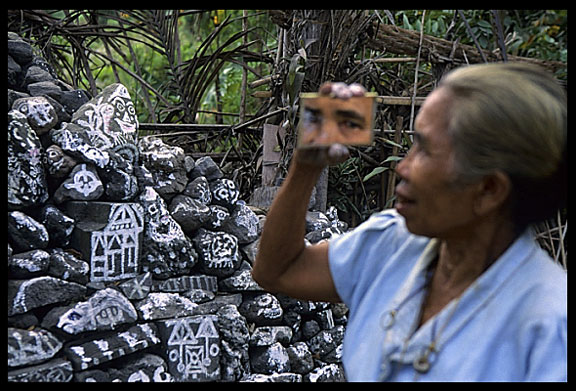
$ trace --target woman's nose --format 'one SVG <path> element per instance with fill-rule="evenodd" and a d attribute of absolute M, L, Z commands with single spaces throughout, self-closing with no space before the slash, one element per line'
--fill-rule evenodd
<path fill-rule="evenodd" d="M 404 180 L 408 179 L 408 177 L 410 169 L 410 163 L 411 157 L 410 150 L 405 157 L 401 160 L 398 163 L 395 168 L 395 172 L 400 178 Z"/>

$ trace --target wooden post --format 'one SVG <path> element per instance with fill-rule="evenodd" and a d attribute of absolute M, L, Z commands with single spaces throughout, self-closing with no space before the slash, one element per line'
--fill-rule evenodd
<path fill-rule="evenodd" d="M 285 134 L 285 129 L 279 126 L 270 124 L 264 124 L 263 131 L 263 151 L 262 174 L 262 186 L 273 186 L 277 185 L 274 183 L 281 155 L 281 147 L 278 142 L 278 136 L 282 140 L 284 140 Z"/>

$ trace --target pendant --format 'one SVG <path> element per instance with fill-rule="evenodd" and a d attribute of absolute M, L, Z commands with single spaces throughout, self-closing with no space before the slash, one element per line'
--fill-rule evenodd
<path fill-rule="evenodd" d="M 419 357 L 418 357 L 414 360 L 413 365 L 414 369 L 420 373 L 426 373 L 429 371 L 430 367 L 430 363 L 428 359 L 428 356 L 429 355 L 425 354 Z"/>
<path fill-rule="evenodd" d="M 390 329 L 394 324 L 395 322 L 396 310 L 392 310 L 388 312 L 387 312 L 382 315 L 380 320 L 381 322 L 381 326 L 386 330 Z"/>

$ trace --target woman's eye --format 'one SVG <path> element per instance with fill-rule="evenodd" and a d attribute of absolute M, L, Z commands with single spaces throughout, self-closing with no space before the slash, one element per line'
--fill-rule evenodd
<path fill-rule="evenodd" d="M 321 115 L 318 113 L 314 111 L 310 110 L 305 110 L 304 113 L 304 121 L 308 123 L 317 124 L 321 122 Z"/>

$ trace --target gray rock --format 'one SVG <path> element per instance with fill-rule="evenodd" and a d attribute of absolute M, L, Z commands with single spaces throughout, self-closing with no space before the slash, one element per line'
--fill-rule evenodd
<path fill-rule="evenodd" d="M 59 352 L 62 347 L 62 342 L 47 330 L 40 329 L 32 330 L 24 330 L 8 327 L 8 366 L 15 367 L 37 364 L 52 358 L 55 354 Z"/>
<path fill-rule="evenodd" d="M 152 284 L 152 291 L 173 292 L 185 292 L 194 289 L 201 289 L 216 293 L 218 290 L 217 278 L 213 276 L 203 275 L 195 275 L 191 276 L 183 276 L 171 278 L 165 280 L 157 281 Z"/>
<path fill-rule="evenodd" d="M 344 372 L 342 368 L 337 364 L 333 363 L 316 368 L 304 377 L 304 382 L 345 382 L 346 380 Z"/>
<path fill-rule="evenodd" d="M 257 373 L 270 374 L 281 372 L 290 372 L 291 369 L 289 356 L 285 348 L 278 341 L 270 346 L 264 347 L 258 347 L 251 350 L 250 361 L 252 370 Z"/>
<path fill-rule="evenodd" d="M 231 382 L 238 381 L 250 375 L 250 366 L 248 348 L 248 343 L 238 347 L 233 347 L 227 340 L 221 340 L 221 349 L 220 354 L 221 358 L 221 380 L 224 381 Z"/>
<path fill-rule="evenodd" d="M 7 46 L 8 54 L 17 62 L 21 65 L 25 65 L 31 61 L 32 61 L 34 55 L 33 50 L 30 44 L 21 39 L 15 40 L 9 38 Z"/>
<path fill-rule="evenodd" d="M 260 326 L 255 329 L 250 338 L 249 345 L 253 347 L 256 346 L 269 346 L 277 342 L 281 343 L 282 345 L 287 346 L 292 338 L 292 331 L 290 327 L 286 326 Z"/>
<path fill-rule="evenodd" d="M 110 158 L 108 164 L 102 169 L 98 170 L 101 179 L 105 187 L 105 193 L 108 200 L 113 201 L 131 201 L 139 192 L 138 180 L 134 173 L 134 169 L 132 161 L 126 159 L 119 154 L 113 151 L 108 151 Z"/>
<path fill-rule="evenodd" d="M 146 187 L 145 191 L 140 194 L 138 200 L 144 209 L 144 216 L 146 227 L 144 233 L 142 260 L 144 272 L 150 271 L 159 280 L 190 273 L 192 267 L 196 265 L 198 256 L 192 243 L 184 233 L 181 227 L 170 215 L 165 202 L 152 187 Z"/>
<path fill-rule="evenodd" d="M 62 92 L 62 89 L 58 86 L 52 81 L 41 81 L 33 83 L 27 85 L 28 91 L 31 96 L 40 96 L 45 95 L 57 100 L 59 100 Z"/>
<path fill-rule="evenodd" d="M 9 210 L 19 210 L 23 208 L 38 206 L 46 202 L 48 198 L 47 184 L 42 160 L 43 152 L 42 146 L 38 137 L 35 132 L 29 125 L 25 116 L 20 112 L 12 109 L 8 114 L 8 131 L 7 168 L 8 178 L 7 182 L 8 188 L 8 206 Z"/>
<path fill-rule="evenodd" d="M 239 306 L 242 301 L 242 297 L 241 293 L 228 295 L 224 294 L 223 295 L 219 294 L 215 297 L 214 293 L 207 291 L 203 291 L 206 293 L 212 295 L 212 299 L 206 302 L 200 303 L 196 311 L 197 314 L 216 314 L 219 309 L 224 306 L 229 305 Z M 185 292 L 183 295 L 189 298 L 194 301 L 191 297 L 191 293 L 199 291 L 197 290 Z"/>
<path fill-rule="evenodd" d="M 158 382 L 174 382 L 175 380 L 168 370 L 168 366 L 163 358 L 156 355 L 145 353 L 140 357 L 136 357 L 126 361 L 119 369 L 113 368 L 109 369 L 109 381 L 114 382 L 135 382 L 139 383 Z"/>
<path fill-rule="evenodd" d="M 47 205 L 42 208 L 40 216 L 42 225 L 43 224 L 48 231 L 49 239 L 49 245 L 52 247 L 64 247 L 68 245 L 72 233 L 75 225 L 75 220 L 67 216 L 58 208 L 52 205 Z"/>
<path fill-rule="evenodd" d="M 15 101 L 13 105 L 13 109 L 18 111 L 25 115 L 30 126 L 35 131 L 38 136 L 46 133 L 55 126 L 58 121 L 58 117 L 54 108 L 47 99 L 41 96 L 34 97 L 22 98 Z"/>
<path fill-rule="evenodd" d="M 7 83 L 9 88 L 15 89 L 19 89 L 22 81 L 21 72 L 22 71 L 21 66 L 11 57 L 13 56 L 8 55 L 7 72 Z M 12 105 L 9 98 L 8 109 L 12 108 Z M 10 98 L 10 91 L 9 96 Z"/>
<path fill-rule="evenodd" d="M 307 343 L 312 353 L 319 356 L 321 360 L 327 361 L 326 359 L 329 355 L 333 360 L 340 358 L 337 349 L 341 349 L 344 333 L 344 326 L 338 326 L 330 330 L 322 330 L 308 340 Z"/>
<path fill-rule="evenodd" d="M 237 306 L 230 304 L 222 306 L 217 312 L 218 318 L 218 327 L 221 337 L 231 345 L 235 349 L 240 348 L 244 346 L 248 347 L 248 343 L 250 336 L 246 318 L 239 312 Z"/>
<path fill-rule="evenodd" d="M 209 309 L 199 304 L 198 311 L 199 314 L 214 314 L 218 308 L 222 305 L 219 301 L 214 300 L 216 296 L 213 292 L 207 290 L 201 289 L 191 289 L 181 294 L 185 297 L 189 299 L 194 303 L 198 304 L 209 303 Z"/>
<path fill-rule="evenodd" d="M 31 217 L 19 211 L 8 212 L 8 234 L 11 244 L 15 252 L 23 252 L 35 249 L 43 249 L 47 247 L 49 242 L 49 237 L 48 232 L 43 225 Z"/>
<path fill-rule="evenodd" d="M 73 301 L 82 298 L 86 292 L 86 288 L 82 285 L 47 276 L 42 276 L 27 280 L 8 280 L 8 316 L 20 314 L 46 305 Z M 45 293 L 50 291 L 50 295 Z"/>
<path fill-rule="evenodd" d="M 54 248 L 50 257 L 50 262 L 48 274 L 54 277 L 64 280 L 78 283 L 84 285 L 88 283 L 90 267 L 88 263 L 70 253 L 58 248 Z"/>
<path fill-rule="evenodd" d="M 23 98 L 30 97 L 28 94 L 20 91 L 16 91 L 8 88 L 7 93 L 8 103 L 7 107 L 9 112 L 11 110 L 14 102 L 19 99 Z M 9 68 L 10 66 L 10 60 L 9 62 Z"/>
<path fill-rule="evenodd" d="M 81 106 L 74 114 L 72 118 L 72 123 L 84 129 L 89 138 L 89 145 L 104 151 L 120 145 L 128 143 L 137 144 L 137 132 L 139 124 L 133 103 L 126 87 L 121 84 L 117 83 L 110 85 L 103 89 L 101 93 Z"/>
<path fill-rule="evenodd" d="M 208 180 L 203 176 L 199 176 L 189 182 L 182 193 L 183 194 L 195 199 L 206 205 L 210 205 L 212 199 L 212 195 L 210 189 Z"/>
<path fill-rule="evenodd" d="M 72 363 L 75 370 L 84 370 L 127 355 L 134 352 L 142 350 L 160 343 L 157 333 L 157 327 L 152 323 L 146 323 L 133 326 L 125 331 L 113 334 L 106 337 L 78 344 L 74 344 L 67 347 L 64 350 L 67 357 Z"/>
<path fill-rule="evenodd" d="M 193 315 L 198 305 L 187 298 L 175 293 L 154 292 L 148 294 L 146 297 L 135 304 L 140 319 L 147 320 L 156 320 L 161 319 L 176 318 Z"/>
<path fill-rule="evenodd" d="M 140 154 L 143 165 L 149 170 L 154 179 L 155 189 L 161 197 L 167 200 L 182 192 L 185 188 L 188 182 L 188 178 L 186 172 L 185 156 L 182 148 L 165 144 L 161 139 L 154 137 L 144 137 L 139 142 Z"/>
<path fill-rule="evenodd" d="M 47 382 L 51 383 L 70 382 L 73 378 L 73 369 L 71 363 L 67 360 L 61 358 L 57 358 L 42 364 L 36 365 L 14 370 L 8 372 L 8 382 Z"/>
<path fill-rule="evenodd" d="M 245 298 L 245 299 L 239 308 L 240 313 L 246 317 L 247 321 L 261 325 L 277 325 L 281 322 L 283 314 L 283 310 L 277 298 L 273 295 L 269 293 L 264 293 L 262 294 L 258 294 L 251 298 Z"/>
<path fill-rule="evenodd" d="M 224 176 L 222 172 L 218 166 L 213 160 L 210 156 L 199 157 L 195 162 L 195 168 L 190 172 L 190 178 L 193 179 L 203 176 L 209 181 L 210 181 L 222 178 Z"/>
<path fill-rule="evenodd" d="M 59 320 L 56 326 L 67 333 L 76 335 L 84 332 L 97 330 L 99 331 L 114 330 L 120 325 L 127 323 L 132 323 L 136 321 L 138 317 L 135 309 L 129 300 L 119 292 L 111 288 L 107 288 L 94 293 L 87 301 L 77 303 L 59 317 Z"/>
<path fill-rule="evenodd" d="M 243 261 L 239 269 L 232 274 L 231 276 L 220 280 L 218 284 L 220 290 L 226 292 L 260 291 L 264 291 L 253 279 L 251 273 L 251 266 L 247 262 Z"/>
<path fill-rule="evenodd" d="M 214 232 L 200 228 L 193 240 L 196 249 L 199 257 L 199 269 L 204 273 L 222 278 L 227 277 L 233 274 L 240 264 L 241 258 L 238 253 L 238 242 L 235 236 L 220 231 Z"/>
<path fill-rule="evenodd" d="M 204 229 L 205 228 L 209 230 L 214 230 L 216 231 L 221 230 L 225 222 L 230 216 L 230 212 L 225 207 L 217 205 L 209 205 L 210 212 L 210 216 L 204 225 Z"/>
<path fill-rule="evenodd" d="M 120 284 L 119 286 L 128 299 L 133 300 L 140 300 L 144 298 L 148 295 L 151 290 L 152 280 L 152 274 L 149 272 L 139 275 Z"/>
<path fill-rule="evenodd" d="M 291 367 L 292 371 L 303 375 L 309 373 L 314 367 L 314 361 L 311 353 L 306 343 L 302 342 L 297 342 L 287 348 L 287 352 L 290 359 Z"/>
<path fill-rule="evenodd" d="M 71 114 L 78 110 L 79 108 L 90 100 L 90 98 L 87 93 L 83 90 L 75 90 L 71 91 L 64 91 L 61 93 L 60 102 L 66 111 Z"/>
<path fill-rule="evenodd" d="M 185 233 L 193 233 L 207 222 L 211 216 L 211 212 L 210 208 L 200 201 L 185 195 L 176 195 L 171 201 L 169 209 L 171 215 L 180 225 Z"/>
<path fill-rule="evenodd" d="M 49 133 L 52 142 L 60 147 L 64 152 L 77 159 L 87 163 L 94 163 L 97 167 L 104 168 L 108 163 L 110 158 L 107 150 L 93 146 L 88 133 L 83 127 L 70 123 L 63 123 L 60 129 L 51 129 Z"/>
<path fill-rule="evenodd" d="M 256 214 L 246 205 L 244 201 L 238 201 L 232 210 L 229 218 L 223 224 L 222 230 L 231 234 L 237 237 L 240 244 L 246 244 L 255 241 L 259 235 L 259 220 Z"/>
<path fill-rule="evenodd" d="M 293 383 L 294 382 L 302 382 L 302 375 L 295 373 L 287 372 L 282 373 L 274 373 L 270 375 L 266 375 L 259 373 L 254 373 L 246 376 L 239 381 L 241 382 L 278 382 L 282 383 L 287 382 Z"/>
<path fill-rule="evenodd" d="M 36 249 L 38 250 L 32 250 L 9 257 L 8 265 L 9 278 L 20 279 L 36 277 L 47 273 L 50 262 L 50 254 L 45 251 Z"/>
<path fill-rule="evenodd" d="M 24 84 L 28 85 L 33 83 L 40 82 L 46 82 L 44 81 L 53 82 L 54 78 L 49 72 L 42 68 L 36 65 L 32 65 L 27 68 L 24 80 Z"/>

